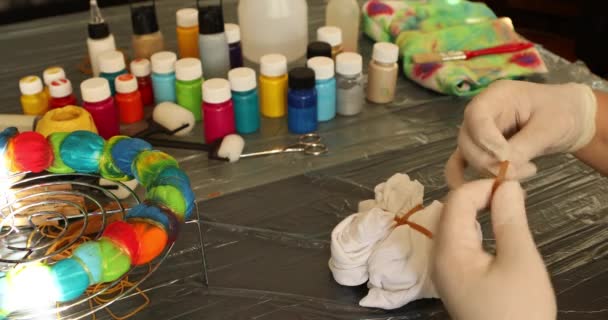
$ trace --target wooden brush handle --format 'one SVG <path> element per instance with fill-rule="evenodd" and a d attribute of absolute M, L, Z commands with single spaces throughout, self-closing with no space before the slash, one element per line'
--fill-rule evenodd
<path fill-rule="evenodd" d="M 483 49 L 466 51 L 465 52 L 467 59 L 469 59 L 480 56 L 487 55 L 516 52 L 531 48 L 535 44 L 528 42 L 520 42 L 518 43 L 511 43 Z"/>

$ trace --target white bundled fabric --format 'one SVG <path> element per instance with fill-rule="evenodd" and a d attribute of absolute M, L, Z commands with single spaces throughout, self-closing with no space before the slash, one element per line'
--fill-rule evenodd
<path fill-rule="evenodd" d="M 336 226 L 332 232 L 331 250 L 332 256 L 329 262 L 329 267 L 336 281 L 342 285 L 355 286 L 365 283 L 368 279 L 368 260 L 376 244 L 386 238 L 395 226 L 395 214 L 401 216 L 422 203 L 424 188 L 419 182 L 410 180 L 408 175 L 397 173 L 386 182 L 375 187 L 375 200 L 367 200 L 359 203 L 359 212 L 348 217 Z"/>
<path fill-rule="evenodd" d="M 431 278 L 431 253 L 434 244 L 432 239 L 407 225 L 403 225 L 394 229 L 389 236 L 376 246 L 368 262 L 369 281 L 367 285 L 370 289 L 368 295 L 360 301 L 360 306 L 387 309 L 398 308 L 414 300 L 425 298 L 439 298 Z M 443 206 L 440 202 L 435 201 L 428 207 L 410 217 L 408 220 L 426 228 L 435 235 Z"/>
<path fill-rule="evenodd" d="M 368 279 L 368 274 L 367 269 L 368 259 L 371 254 L 376 243 L 382 240 L 388 235 L 395 225 L 394 214 L 386 212 L 377 208 L 373 208 L 367 212 L 357 213 L 348 217 L 335 227 L 332 233 L 331 248 L 331 257 L 329 263 L 329 267 L 333 274 L 335 280 L 342 285 L 349 286 L 356 286 L 365 283 Z"/>

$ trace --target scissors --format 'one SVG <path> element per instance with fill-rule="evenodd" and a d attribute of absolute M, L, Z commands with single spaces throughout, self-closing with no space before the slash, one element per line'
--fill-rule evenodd
<path fill-rule="evenodd" d="M 249 158 L 270 155 L 276 154 L 287 153 L 302 152 L 307 155 L 318 156 L 327 153 L 329 150 L 327 146 L 321 142 L 321 137 L 316 133 L 308 133 L 310 134 L 301 135 L 299 138 L 297 143 L 284 147 L 263 151 L 245 154 L 241 154 L 240 158 Z"/>

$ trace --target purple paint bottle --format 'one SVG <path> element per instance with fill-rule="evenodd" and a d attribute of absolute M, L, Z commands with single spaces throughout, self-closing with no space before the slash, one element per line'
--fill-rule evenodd
<path fill-rule="evenodd" d="M 99 135 L 106 139 L 119 134 L 120 130 L 118 111 L 111 93 L 109 82 L 103 78 L 91 78 L 81 83 L 81 91 L 83 102 L 83 106 L 91 115 L 97 128 Z"/>
<path fill-rule="evenodd" d="M 228 23 L 230 24 L 225 24 L 225 31 L 229 47 L 229 51 L 230 59 L 231 69 L 243 67 L 243 58 L 241 42 L 240 29 L 238 25 Z"/>

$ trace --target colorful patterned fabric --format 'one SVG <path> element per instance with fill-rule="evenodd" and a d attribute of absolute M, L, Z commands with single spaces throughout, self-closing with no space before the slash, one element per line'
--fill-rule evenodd
<path fill-rule="evenodd" d="M 509 43 L 527 41 L 516 34 L 509 18 L 497 19 L 492 11 L 484 4 L 458 0 L 408 0 L 392 1 L 370 0 L 364 6 L 364 31 L 368 36 L 377 41 L 395 42 L 400 48 L 405 75 L 425 87 L 441 93 L 460 96 L 470 96 L 478 93 L 492 82 L 499 79 L 518 78 L 531 74 L 547 72 L 546 68 L 537 50 L 533 48 L 515 53 L 488 55 L 464 61 L 453 61 L 440 63 L 414 64 L 411 57 L 416 54 L 487 48 Z"/>

